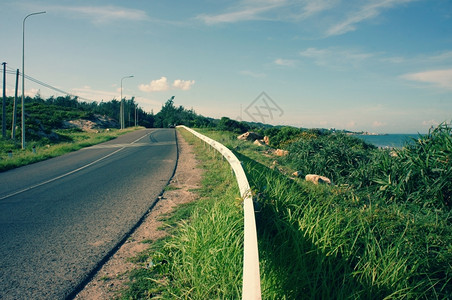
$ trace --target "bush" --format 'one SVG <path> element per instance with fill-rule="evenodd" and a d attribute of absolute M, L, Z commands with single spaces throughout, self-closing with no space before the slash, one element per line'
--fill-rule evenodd
<path fill-rule="evenodd" d="M 245 123 L 232 120 L 226 117 L 222 117 L 219 122 L 217 126 L 217 130 L 229 131 L 240 134 L 245 132 L 249 130 L 249 126 Z"/>
<path fill-rule="evenodd" d="M 304 174 L 312 173 L 327 176 L 335 182 L 341 184 L 353 184 L 360 185 L 361 178 L 356 175 L 356 170 L 365 166 L 370 162 L 376 147 L 366 143 L 360 139 L 348 136 L 342 133 L 320 135 L 310 132 L 303 132 L 298 140 L 288 147 L 289 153 L 286 159 L 287 164 L 294 169 L 301 171 Z"/>
<path fill-rule="evenodd" d="M 269 128 L 264 131 L 264 135 L 268 136 L 270 141 L 270 146 L 277 148 L 285 148 L 291 143 L 298 139 L 302 135 L 302 131 L 294 127 L 286 126 L 279 128 L 277 127 Z"/>
<path fill-rule="evenodd" d="M 446 207 L 451 208 L 452 204 L 452 137 L 451 133 L 452 129 L 446 124 L 441 124 L 437 128 L 430 130 L 428 134 L 424 136 L 420 135 L 418 139 L 413 143 L 408 144 L 403 148 L 396 151 L 394 157 L 388 157 L 375 161 L 375 177 L 374 181 L 377 186 L 376 192 L 388 201 L 407 202 L 412 202 L 427 207 L 431 207 L 442 208 Z"/>

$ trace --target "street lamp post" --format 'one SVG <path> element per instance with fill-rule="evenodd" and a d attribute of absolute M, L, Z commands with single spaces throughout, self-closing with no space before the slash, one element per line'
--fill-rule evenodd
<path fill-rule="evenodd" d="M 25 114 L 24 85 L 25 80 L 24 75 L 25 77 L 24 64 L 25 43 L 25 22 L 27 18 L 33 15 L 43 14 L 47 12 L 43 11 L 42 12 L 38 12 L 32 13 L 26 16 L 23 20 L 23 36 L 22 67 L 22 94 L 21 103 L 22 107 L 21 114 L 22 119 L 21 123 L 22 127 L 22 149 L 26 148 L 25 147 Z"/>
<path fill-rule="evenodd" d="M 135 127 L 137 127 L 137 120 L 138 122 L 137 117 L 137 108 L 138 104 L 136 102 L 134 106 L 135 112 Z"/>
<path fill-rule="evenodd" d="M 121 129 L 123 129 L 125 128 L 125 124 L 124 119 L 125 121 L 124 112 L 124 103 L 122 95 L 122 85 L 123 79 L 135 77 L 132 75 L 129 76 L 126 76 L 122 78 L 121 79 L 121 86 L 120 91 L 121 89 L 120 110 L 120 125 Z"/>

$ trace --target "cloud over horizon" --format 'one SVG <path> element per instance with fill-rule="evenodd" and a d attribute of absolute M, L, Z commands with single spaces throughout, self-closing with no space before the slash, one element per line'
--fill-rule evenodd
<path fill-rule="evenodd" d="M 428 83 L 435 85 L 435 86 L 449 90 L 452 90 L 452 69 L 444 69 L 440 70 L 431 70 L 422 72 L 412 73 L 406 74 L 401 76 L 402 79 L 421 82 Z"/>
<path fill-rule="evenodd" d="M 175 89 L 188 90 L 195 84 L 195 81 L 193 80 L 182 80 L 178 79 L 174 81 L 172 85 Z"/>
<path fill-rule="evenodd" d="M 173 87 L 173 89 L 183 90 L 185 91 L 190 90 L 193 85 L 195 84 L 195 80 L 184 80 L 178 79 L 174 80 L 170 87 L 170 85 L 168 81 L 167 77 L 163 76 L 161 78 L 156 80 L 152 80 L 149 84 L 141 84 L 138 86 L 139 90 L 146 92 L 155 92 L 166 91 Z"/>

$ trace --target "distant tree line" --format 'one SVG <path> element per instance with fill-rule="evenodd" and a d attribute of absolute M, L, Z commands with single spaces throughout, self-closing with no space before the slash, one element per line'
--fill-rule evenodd
<path fill-rule="evenodd" d="M 263 136 L 269 136 L 271 146 L 284 148 L 287 144 L 299 138 L 306 129 L 284 126 L 274 126 L 266 124 L 252 122 L 238 121 L 225 117 L 218 120 L 197 114 L 193 109 L 187 109 L 181 105 L 177 107 L 174 103 L 174 97 L 167 100 L 158 113 L 144 111 L 133 98 L 124 100 L 125 127 L 135 126 L 135 114 L 138 126 L 143 126 L 149 128 L 166 128 L 181 125 L 197 128 L 210 128 L 218 130 L 228 131 L 239 134 L 249 131 L 253 131 Z M 54 129 L 62 128 L 64 121 L 79 119 L 94 119 L 97 114 L 116 120 L 119 128 L 120 101 L 116 100 L 96 102 L 82 102 L 77 97 L 67 96 L 61 96 L 44 99 L 38 94 L 34 98 L 26 97 L 26 124 L 28 129 L 35 132 L 42 131 L 49 133 Z M 9 131 L 11 127 L 13 101 L 14 97 L 8 97 L 6 102 L 7 112 L 6 122 Z M 20 126 L 20 103 L 18 103 L 16 125 Z M 325 129 L 309 129 L 320 134 L 324 133 Z"/>
<path fill-rule="evenodd" d="M 38 93 L 35 97 L 25 97 L 25 103 L 26 123 L 29 124 L 36 119 L 54 129 L 59 128 L 64 121 L 80 118 L 83 119 L 90 119 L 97 115 L 106 116 L 117 121 L 119 126 L 119 118 L 121 101 L 114 99 L 110 101 L 92 102 L 86 102 L 80 101 L 77 97 L 65 96 L 51 97 L 47 99 L 43 99 Z M 136 115 L 137 125 L 152 128 L 173 127 L 177 125 L 184 125 L 192 127 L 215 127 L 215 120 L 199 115 L 192 109 L 187 109 L 182 106 L 175 107 L 173 98 L 169 99 L 162 107 L 160 111 L 156 114 L 152 111 L 150 113 L 143 110 L 132 97 L 131 99 L 124 99 L 124 107 L 125 127 L 135 126 L 135 113 Z M 10 129 L 12 118 L 13 103 L 14 97 L 6 97 L 6 121 L 8 129 Z M 20 125 L 20 118 L 21 104 L 19 99 L 17 105 L 16 112 L 17 120 L 16 125 Z"/>

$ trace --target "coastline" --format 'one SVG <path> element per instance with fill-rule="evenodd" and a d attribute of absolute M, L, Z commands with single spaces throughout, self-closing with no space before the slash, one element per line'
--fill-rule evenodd
<path fill-rule="evenodd" d="M 368 143 L 372 144 L 380 148 L 401 148 L 407 144 L 412 143 L 419 138 L 419 134 L 354 134 L 352 135 L 363 140 Z"/>

